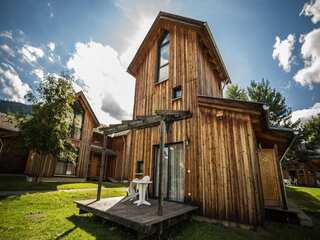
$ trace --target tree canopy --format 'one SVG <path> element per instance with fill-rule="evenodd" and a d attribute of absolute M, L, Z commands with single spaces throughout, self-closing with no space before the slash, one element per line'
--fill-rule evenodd
<path fill-rule="evenodd" d="M 305 142 L 307 148 L 312 149 L 319 147 L 320 147 L 320 114 L 318 115 L 313 117 L 303 125 L 303 131 L 302 129 L 303 134 L 303 138 Z"/>
<path fill-rule="evenodd" d="M 266 104 L 269 108 L 269 118 L 271 125 L 275 126 L 279 126 L 292 128 L 296 128 L 299 124 L 299 122 L 292 123 L 291 118 L 291 113 L 292 113 L 291 109 L 287 106 L 285 97 L 278 91 L 270 86 L 270 82 L 268 80 L 262 79 L 262 82 L 252 81 L 246 90 L 241 88 L 236 85 L 229 85 L 225 93 L 226 98 L 238 100 L 249 100 L 255 102 L 260 102 Z"/>
<path fill-rule="evenodd" d="M 40 82 L 40 83 L 34 94 L 30 92 L 26 95 L 26 99 L 33 104 L 31 116 L 21 118 L 18 125 L 22 132 L 26 146 L 31 150 L 41 154 L 50 154 L 59 159 L 67 159 L 71 161 L 74 161 L 76 157 L 76 151 L 69 139 L 70 129 L 73 113 L 73 107 L 75 99 L 75 93 L 72 87 L 71 78 L 65 75 L 57 77 L 53 76 L 48 76 Z"/>
<path fill-rule="evenodd" d="M 247 93 L 245 89 L 241 89 L 238 85 L 234 84 L 230 84 L 232 85 L 229 85 L 225 93 L 226 98 L 232 99 L 235 100 L 240 100 L 247 101 L 248 99 Z"/>

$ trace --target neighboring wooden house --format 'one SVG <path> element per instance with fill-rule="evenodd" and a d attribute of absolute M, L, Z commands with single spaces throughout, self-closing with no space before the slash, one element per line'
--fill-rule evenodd
<path fill-rule="evenodd" d="M 284 178 L 290 180 L 291 184 L 304 186 L 315 187 L 320 187 L 320 146 L 318 146 L 317 150 L 313 150 L 305 151 L 304 154 L 300 154 L 302 159 L 298 159 L 287 162 L 285 166 L 283 166 L 283 172 Z"/>
<path fill-rule="evenodd" d="M 108 155 L 104 171 L 103 180 L 121 181 L 128 180 L 130 176 L 130 171 L 131 163 L 130 165 L 129 151 L 130 137 L 129 130 L 121 133 L 112 135 L 108 137 L 108 149 L 112 149 L 113 153 Z M 98 178 L 100 173 L 101 153 L 100 151 L 92 151 L 90 158 L 88 174 L 88 178 L 94 179 Z M 94 131 L 92 144 L 96 146 L 102 146 L 103 138 L 103 134 L 99 131 Z"/>
<path fill-rule="evenodd" d="M 8 115 L 4 113 L 0 113 L 0 173 L 11 174 L 24 174 L 25 165 L 28 157 L 28 151 L 23 146 L 21 137 L 19 129 L 15 125 L 12 118 L 8 117 Z"/>
<path fill-rule="evenodd" d="M 93 130 L 99 126 L 99 122 L 94 113 L 82 91 L 77 94 L 77 100 L 75 105 L 73 123 L 71 135 L 71 139 L 74 144 L 78 150 L 78 156 L 76 165 L 70 162 L 66 161 L 58 161 L 51 156 L 42 156 L 42 160 L 39 161 L 41 157 L 38 153 L 30 152 L 26 166 L 25 173 L 28 175 L 32 176 L 40 174 L 40 176 L 44 177 L 63 176 L 71 176 L 83 178 L 87 177 L 91 148 L 92 137 L 93 135 Z"/>
<path fill-rule="evenodd" d="M 192 202 L 200 207 L 202 215 L 221 220 L 259 226 L 263 221 L 265 207 L 286 208 L 286 201 L 281 173 L 280 162 L 293 137 L 293 133 L 286 129 L 269 128 L 267 110 L 263 104 L 223 99 L 223 87 L 231 81 L 207 23 L 167 13 L 160 12 L 142 43 L 128 68 L 128 72 L 136 78 L 133 119 L 137 119 L 141 116 L 154 115 L 157 110 L 187 110 L 192 112 L 192 117 L 178 122 L 174 122 L 167 138 L 164 168 L 164 199 L 183 202 Z M 151 194 L 158 197 L 159 165 L 159 128 L 156 126 L 144 129 L 132 130 L 130 147 L 131 179 L 145 175 L 150 175 L 153 181 Z"/>

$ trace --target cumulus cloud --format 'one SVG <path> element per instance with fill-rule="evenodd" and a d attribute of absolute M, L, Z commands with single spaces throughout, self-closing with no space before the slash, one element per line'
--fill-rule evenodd
<path fill-rule="evenodd" d="M 108 123 L 123 119 L 126 115 L 129 119 L 129 114 L 132 110 L 134 87 L 134 80 L 130 75 L 126 73 L 126 68 L 121 64 L 119 55 L 112 47 L 96 42 L 90 41 L 92 42 L 84 43 L 78 42 L 75 46 L 75 51 L 67 63 L 67 67 L 74 72 L 75 77 L 82 80 L 82 85 L 86 86 L 86 93 L 100 121 Z M 114 107 L 109 106 L 114 104 Z"/>
<path fill-rule="evenodd" d="M 104 98 L 102 99 L 102 103 L 101 110 L 102 110 L 107 113 L 113 118 L 119 120 L 125 119 L 128 118 L 128 113 L 124 110 L 121 107 L 118 103 L 119 102 L 116 102 L 111 94 L 105 94 Z"/>
<path fill-rule="evenodd" d="M 129 1 L 131 0 L 115 0 L 115 6 L 121 10 L 128 21 L 129 25 L 125 27 L 126 31 L 123 35 L 126 36 L 126 48 L 121 53 L 120 59 L 122 64 L 126 67 L 128 66 L 135 54 L 137 50 L 151 26 L 155 18 L 160 11 L 170 10 L 174 10 L 172 6 L 172 0 L 155 1 L 145 0 Z"/>
<path fill-rule="evenodd" d="M 47 45 L 50 50 L 53 51 L 55 50 L 55 43 L 53 42 L 49 42 L 48 45 Z"/>
<path fill-rule="evenodd" d="M 291 69 L 291 65 L 293 61 L 293 57 L 292 53 L 294 49 L 295 37 L 293 34 L 289 34 L 286 39 L 282 40 L 281 40 L 279 36 L 276 36 L 275 41 L 275 43 L 273 47 L 273 51 L 272 56 L 274 60 L 278 60 L 279 62 L 279 66 L 285 71 L 289 73 Z"/>
<path fill-rule="evenodd" d="M 2 44 L 4 45 L 0 45 L 0 49 L 8 55 L 12 57 L 16 56 L 15 55 L 14 50 L 7 45 L 8 44 Z"/>
<path fill-rule="evenodd" d="M 21 102 L 25 102 L 24 96 L 31 90 L 28 84 L 23 82 L 20 78 L 19 74 L 16 71 L 11 65 L 4 63 L 3 62 L 0 66 L 0 95 L 3 99 L 13 101 Z"/>
<path fill-rule="evenodd" d="M 30 45 L 24 45 L 19 51 L 19 52 L 22 56 L 22 59 L 27 63 L 31 63 L 36 62 L 38 58 L 42 58 L 44 55 L 44 53 L 42 49 L 40 48 L 34 47 Z"/>
<path fill-rule="evenodd" d="M 300 37 L 300 40 L 302 44 L 301 50 L 301 54 L 304 61 L 304 68 L 298 71 L 294 76 L 294 80 L 302 85 L 307 85 L 312 86 L 313 83 L 320 83 L 320 28 L 315 29 L 307 34 Z"/>
<path fill-rule="evenodd" d="M 0 33 L 0 37 L 7 38 L 11 40 L 13 39 L 12 34 L 12 32 L 10 31 L 3 31 L 1 32 Z"/>
<path fill-rule="evenodd" d="M 42 80 L 44 77 L 44 71 L 41 69 L 34 69 L 30 72 L 33 76 L 34 74 L 38 79 Z"/>
<path fill-rule="evenodd" d="M 311 21 L 315 24 L 319 22 L 320 22 L 320 0 L 311 0 L 310 2 L 306 3 L 305 4 L 300 14 L 301 15 L 303 15 L 311 17 Z"/>
<path fill-rule="evenodd" d="M 313 116 L 320 114 L 320 102 L 316 103 L 315 103 L 312 107 L 304 109 L 294 111 L 293 113 L 292 111 L 292 121 L 296 121 L 300 119 L 303 123 L 304 122 L 308 120 Z"/>

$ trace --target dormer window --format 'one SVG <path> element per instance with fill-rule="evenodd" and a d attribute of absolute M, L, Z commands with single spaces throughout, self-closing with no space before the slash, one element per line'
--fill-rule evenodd
<path fill-rule="evenodd" d="M 158 57 L 158 72 L 156 82 L 158 83 L 167 80 L 169 77 L 169 54 L 170 40 L 170 36 L 168 32 L 165 32 L 161 39 L 160 44 L 159 42 Z"/>

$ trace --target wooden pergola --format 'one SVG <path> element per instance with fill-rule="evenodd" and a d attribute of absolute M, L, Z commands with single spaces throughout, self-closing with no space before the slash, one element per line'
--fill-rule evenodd
<path fill-rule="evenodd" d="M 189 111 L 162 110 L 161 110 L 156 111 L 155 115 L 144 116 L 140 116 L 133 120 L 125 120 L 120 124 L 112 124 L 109 126 L 102 129 L 104 133 L 103 142 L 103 147 L 101 148 L 102 156 L 100 168 L 100 172 L 98 188 L 97 195 L 97 202 L 101 197 L 101 189 L 103 174 L 105 167 L 105 159 L 107 154 L 110 153 L 110 149 L 107 149 L 107 136 L 112 134 L 121 132 L 129 130 L 149 128 L 151 127 L 160 126 L 160 153 L 159 176 L 159 185 L 158 214 L 160 217 L 163 213 L 163 189 L 162 191 L 163 173 L 164 150 L 167 132 L 169 131 L 170 127 L 173 122 L 178 121 L 192 117 L 192 113 Z"/>

